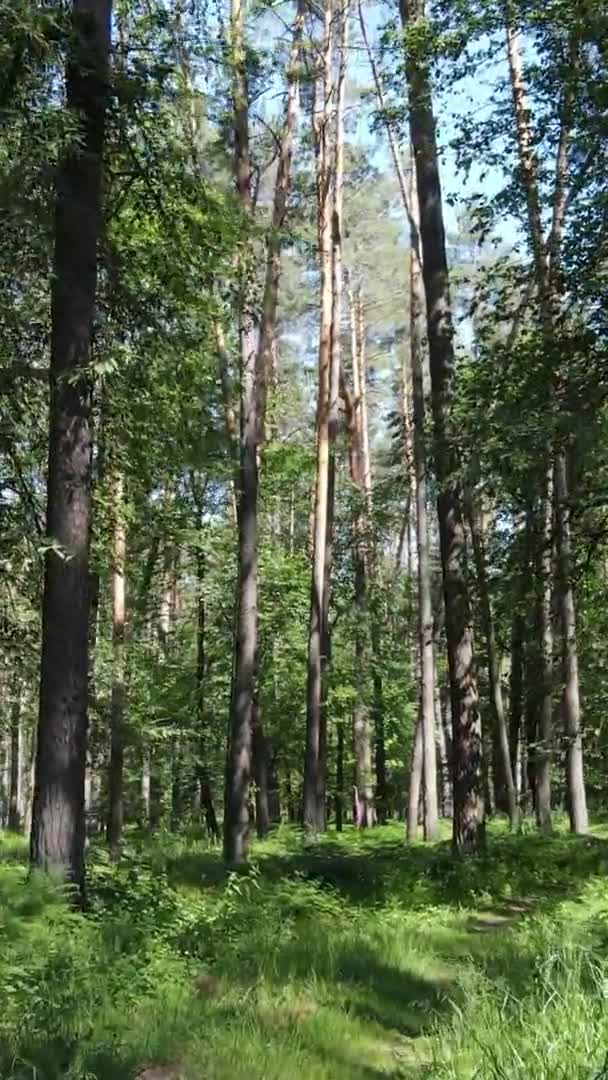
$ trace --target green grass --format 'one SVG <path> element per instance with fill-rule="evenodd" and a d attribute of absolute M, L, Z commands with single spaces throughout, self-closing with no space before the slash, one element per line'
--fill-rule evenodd
<path fill-rule="evenodd" d="M 195 836 L 160 836 L 152 841 L 133 835 L 119 867 L 110 866 L 101 849 L 91 852 L 88 915 L 71 913 L 60 891 L 45 879 L 26 880 L 25 844 L 5 835 L 0 841 L 0 1077 L 4 1080 L 128 1080 L 147 1066 L 165 1064 L 187 1080 L 283 1080 L 300 1077 L 315 1080 L 434 1077 L 438 1080 L 608 1080 L 608 845 L 602 828 L 585 840 L 562 833 L 542 840 L 532 830 L 517 838 L 494 826 L 485 857 L 455 861 L 447 844 L 405 846 L 401 827 L 389 826 L 360 836 L 351 829 L 308 846 L 296 830 L 285 829 L 254 849 L 250 873 L 225 875 L 219 855 Z"/>

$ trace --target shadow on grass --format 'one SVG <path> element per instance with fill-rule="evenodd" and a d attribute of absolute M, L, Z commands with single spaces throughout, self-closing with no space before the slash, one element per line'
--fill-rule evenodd
<path fill-rule="evenodd" d="M 577 837 L 559 833 L 549 838 L 536 835 L 498 835 L 490 838 L 485 852 L 477 857 L 454 857 L 449 842 L 430 846 L 405 844 L 391 835 L 385 838 L 379 828 L 371 832 L 354 846 L 348 848 L 343 841 L 326 835 L 308 849 L 302 842 L 298 849 L 283 851 L 253 850 L 252 859 L 259 867 L 262 877 L 270 882 L 299 875 L 336 890 L 346 902 L 361 906 L 382 904 L 394 899 L 413 910 L 426 908 L 429 904 L 477 908 L 484 905 L 504 905 L 512 898 L 533 899 L 536 906 L 546 910 L 568 898 L 576 899 L 590 877 L 608 873 L 608 840 L 592 837 Z M 167 859 L 168 876 L 175 885 L 202 886 L 222 883 L 226 875 L 219 852 L 190 850 Z"/>

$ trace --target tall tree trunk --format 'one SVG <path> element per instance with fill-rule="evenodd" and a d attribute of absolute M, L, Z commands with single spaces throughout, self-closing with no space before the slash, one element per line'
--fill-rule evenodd
<path fill-rule="evenodd" d="M 518 806 L 514 780 L 500 673 L 500 668 L 486 566 L 483 512 L 477 501 L 482 496 L 467 493 L 467 506 L 477 578 L 483 628 L 485 640 L 491 701 L 495 727 L 495 747 L 499 754 L 500 774 L 505 786 L 509 820 L 512 829 L 516 829 L 518 824 Z"/>
<path fill-rule="evenodd" d="M 540 187 L 524 84 L 519 31 L 516 26 L 513 0 L 507 0 L 505 7 L 507 52 L 518 141 L 520 170 L 526 194 L 530 242 L 533 256 L 542 330 L 549 356 L 554 347 L 559 318 L 558 301 L 562 234 L 568 199 L 568 155 L 576 91 L 575 77 L 568 79 L 562 104 L 559 140 L 556 156 L 551 228 L 547 239 L 543 233 Z M 567 781 L 573 831 L 585 832 L 588 826 L 582 752 L 575 602 L 568 569 L 570 561 L 570 539 L 568 478 L 564 450 L 559 444 L 547 451 L 547 471 L 544 498 L 548 499 L 552 483 L 550 458 L 554 459 L 555 481 L 553 485 L 558 563 L 556 586 L 564 655 L 564 688 L 562 703 L 565 726 L 573 753 L 568 755 Z M 540 775 L 537 806 L 538 826 L 546 832 L 550 827 L 550 747 L 544 739 L 552 737 L 550 714 L 552 707 L 549 697 L 552 685 L 552 632 L 546 612 L 548 602 L 545 572 L 550 572 L 550 554 L 545 553 L 543 567 L 543 673 L 544 697 L 541 713 Z M 576 74 L 578 61 L 576 41 L 569 42 L 572 75 Z M 549 507 L 545 506 L 545 547 L 547 542 Z M 557 381 L 553 375 L 551 393 L 553 398 Z M 549 638 L 551 638 L 551 662 L 549 658 Z"/>
<path fill-rule="evenodd" d="M 441 191 L 429 66 L 408 49 L 406 67 L 409 90 L 410 135 L 414 150 L 420 217 L 420 232 L 426 305 L 431 379 L 435 458 L 438 486 L 438 507 L 446 613 L 446 627 L 452 703 L 453 745 L 452 759 L 454 796 L 453 843 L 459 852 L 477 851 L 483 842 L 485 829 L 482 777 L 482 739 L 473 651 L 473 640 L 466 571 L 466 549 L 458 471 L 458 456 L 451 424 L 450 407 L 454 389 L 454 345 Z M 405 31 L 416 31 L 425 16 L 422 0 L 400 0 L 400 9 Z"/>
<path fill-rule="evenodd" d="M 253 718 L 256 679 L 257 623 L 258 448 L 265 421 L 268 375 L 274 339 L 280 269 L 281 230 L 286 212 L 297 97 L 295 62 L 299 52 L 304 9 L 298 4 L 288 78 L 287 111 L 281 139 L 270 232 L 267 249 L 266 276 L 260 332 L 258 337 L 249 291 L 244 280 L 241 284 L 239 323 L 241 369 L 240 454 L 238 492 L 238 611 L 230 726 L 226 772 L 224 855 L 229 864 L 246 862 L 249 837 L 249 786 L 251 777 Z M 249 144 L 249 103 L 244 26 L 246 0 L 231 0 L 231 34 L 233 85 L 234 173 L 239 202 L 246 218 L 252 214 L 252 175 Z"/>
<path fill-rule="evenodd" d="M 235 643 L 234 672 L 226 769 L 224 855 L 228 864 L 237 865 L 246 861 L 249 841 L 249 787 L 251 775 L 252 730 L 256 672 L 257 628 L 257 500 L 258 486 L 256 373 L 257 345 L 255 321 L 245 280 L 245 269 L 241 267 L 239 310 L 240 374 L 240 449 L 238 479 L 238 557 L 237 624 Z M 249 145 L 249 100 L 244 33 L 245 0 L 231 0 L 231 26 L 234 151 L 234 176 L 239 201 L 244 215 L 248 217 L 252 212 L 251 167 Z"/>
<path fill-rule="evenodd" d="M 343 282 L 342 249 L 343 186 L 344 174 L 344 115 L 346 79 L 346 64 L 349 29 L 349 0 L 346 1 L 339 20 L 338 67 L 335 116 L 333 124 L 333 163 L 330 167 L 333 179 L 331 197 L 331 246 L 332 274 L 331 357 L 330 361 L 328 433 L 329 446 L 325 559 L 322 623 L 322 692 L 320 727 L 320 766 L 318 818 L 320 827 L 324 828 L 326 814 L 328 702 L 331 661 L 331 633 L 330 610 L 334 553 L 334 526 L 336 487 L 336 443 L 339 421 L 339 399 L 341 364 L 341 331 Z"/>
<path fill-rule="evenodd" d="M 373 723 L 375 738 L 375 771 L 376 779 L 375 802 L 375 814 L 377 823 L 382 825 L 386 822 L 389 810 L 388 803 L 386 753 L 385 738 L 385 703 L 382 670 L 382 651 L 380 639 L 380 615 L 377 609 L 377 605 L 372 600 L 371 623 L 370 627 L 373 662 L 372 668 L 373 702 Z"/>
<path fill-rule="evenodd" d="M 67 150 L 58 172 L 55 218 L 55 241 L 51 320 L 50 413 L 47 500 L 47 533 L 52 544 L 46 556 L 43 610 L 40 704 L 31 842 L 32 865 L 57 872 L 76 886 L 82 898 L 84 887 L 84 779 L 86 758 L 89 596 L 89 547 L 91 504 L 90 349 L 97 281 L 97 249 L 102 227 L 101 185 L 111 26 L 111 0 L 74 0 L 72 10 L 74 35 L 66 71 L 67 108 L 82 125 L 82 137 Z"/>
<path fill-rule="evenodd" d="M 17 682 L 11 713 L 10 730 L 10 763 L 7 829 L 17 832 L 22 828 L 21 804 L 21 782 L 23 747 L 21 685 Z"/>
<path fill-rule="evenodd" d="M 549 464 L 546 473 L 542 507 L 541 531 L 540 574 L 541 590 L 539 608 L 540 643 L 541 649 L 541 694 L 538 718 L 538 734 L 534 756 L 535 764 L 535 802 L 537 822 L 541 832 L 550 832 L 552 828 L 551 805 L 551 770 L 553 735 L 553 637 L 552 614 L 552 564 L 553 530 L 552 526 L 553 486 L 552 468 Z"/>
<path fill-rule="evenodd" d="M 420 685 L 419 704 L 423 743 L 424 809 L 424 834 L 426 840 L 435 840 L 438 835 L 437 769 L 436 760 L 434 682 L 435 671 L 433 647 L 434 630 L 429 535 L 427 512 L 427 460 L 425 440 L 425 399 L 423 373 L 424 327 L 425 314 L 423 281 L 417 218 L 417 199 L 414 170 L 412 170 L 412 185 L 410 201 L 412 209 L 411 225 L 410 292 L 410 355 L 412 375 L 413 420 L 414 424 L 413 445 L 416 509 L 416 529 L 418 564 L 418 627 L 420 662 Z"/>
<path fill-rule="evenodd" d="M 336 831 L 342 833 L 343 825 L 344 801 L 344 724 L 342 720 L 339 720 L 337 726 L 337 746 L 336 769 L 336 784 L 335 809 Z"/>
<path fill-rule="evenodd" d="M 313 524 L 313 557 L 308 649 L 306 739 L 304 769 L 303 807 L 304 827 L 312 833 L 324 830 L 325 806 L 322 718 L 323 618 L 325 599 L 327 526 L 328 522 L 329 466 L 330 375 L 333 302 L 332 215 L 332 179 L 330 121 L 331 104 L 334 92 L 332 75 L 333 35 L 333 1 L 326 0 L 323 52 L 322 111 L 314 116 L 319 256 L 321 277 L 320 328 L 318 366 L 317 436 L 315 498 Z"/>
<path fill-rule="evenodd" d="M 140 823 L 142 828 L 148 828 L 151 823 L 151 767 L 150 752 L 148 748 L 144 747 L 142 754 L 141 781 L 141 819 Z"/>
<path fill-rule="evenodd" d="M 206 698 L 205 693 L 207 672 L 206 629 L 205 576 L 205 554 L 200 546 L 197 552 L 198 601 L 197 622 L 197 659 L 196 664 L 198 731 L 197 764 L 197 778 L 199 789 L 200 806 L 203 813 L 208 834 L 213 841 L 219 840 L 219 830 L 212 792 L 208 766 L 207 723 Z"/>
<path fill-rule="evenodd" d="M 558 520 L 556 529 L 558 552 L 559 598 L 564 650 L 564 684 L 562 704 L 566 739 L 566 776 L 571 830 L 578 835 L 586 833 L 589 825 L 585 791 L 581 729 L 575 606 L 571 574 L 571 544 L 570 511 L 568 500 L 567 467 L 565 453 L 559 453 L 556 458 L 555 469 L 556 501 Z"/>
<path fill-rule="evenodd" d="M 407 817 L 407 838 L 409 842 L 414 842 L 418 836 L 418 825 L 420 801 L 423 778 L 424 755 L 422 719 L 419 714 L 415 728 L 412 749 L 412 757 L 409 778 Z"/>
<path fill-rule="evenodd" d="M 256 819 L 256 829 L 258 837 L 262 839 L 267 836 L 270 831 L 271 824 L 269 798 L 269 761 L 268 746 L 256 703 L 254 710 L 253 749 L 254 759 L 255 797 Z"/>
<path fill-rule="evenodd" d="M 125 636 L 126 606 L 125 583 L 126 535 L 124 512 L 124 476 L 118 472 L 114 479 L 114 526 L 112 578 L 112 675 L 111 704 L 111 744 L 108 776 L 109 806 L 107 829 L 108 844 L 112 858 L 117 858 L 120 852 L 124 819 L 124 761 L 126 688 L 125 683 Z"/>
<path fill-rule="evenodd" d="M 372 494 L 365 384 L 367 380 L 365 348 L 365 328 L 360 287 L 355 292 L 349 287 L 351 329 L 353 386 L 351 393 L 344 374 L 342 378 L 342 391 L 345 405 L 349 438 L 349 466 L 354 498 L 353 517 L 354 608 L 355 612 L 355 654 L 354 658 L 356 691 L 353 712 L 354 774 L 356 824 L 360 827 L 369 827 L 375 823 L 375 810 L 372 777 L 372 748 L 369 709 L 366 697 L 370 635 L 373 643 L 377 625 L 370 619 L 368 586 L 375 569 L 372 535 L 371 506 Z M 374 668 L 380 662 L 378 633 L 375 638 Z M 380 753 L 384 754 L 383 744 Z"/>
<path fill-rule="evenodd" d="M 436 672 L 434 674 L 435 679 L 434 692 L 436 740 L 441 793 L 440 802 L 442 816 L 447 818 L 452 816 L 452 809 L 449 756 L 445 730 L 442 713 L 441 694 Z"/>
<path fill-rule="evenodd" d="M 523 789 L 523 754 L 522 725 L 524 708 L 523 687 L 524 653 L 524 621 L 521 613 L 517 608 L 512 620 L 511 637 L 511 654 L 509 684 L 509 704 L 510 708 L 509 725 L 509 738 L 510 754 L 514 775 L 517 803 L 520 807 Z"/>

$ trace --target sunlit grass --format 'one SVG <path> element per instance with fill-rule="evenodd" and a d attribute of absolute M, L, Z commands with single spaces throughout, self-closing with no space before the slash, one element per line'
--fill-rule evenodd
<path fill-rule="evenodd" d="M 195 834 L 146 838 L 132 833 L 121 865 L 112 867 L 100 847 L 89 854 L 90 912 L 84 917 L 69 910 L 59 889 L 40 878 L 27 879 L 26 844 L 13 837 L 0 837 L 0 1075 L 3 1080 L 127 1080 L 149 1065 L 165 1065 L 188 1080 L 315 1078 L 436 1077 L 440 1080 L 601 1080 L 608 1046 L 606 943 L 608 939 L 608 847 L 599 828 L 590 839 L 573 839 L 561 827 L 552 839 L 540 839 L 533 830 L 511 837 L 502 825 L 494 827 L 485 856 L 455 861 L 450 850 L 448 825 L 439 844 L 405 846 L 401 824 L 359 834 L 351 829 L 308 843 L 296 829 L 284 829 L 254 849 L 250 873 L 226 875 L 219 854 Z"/>

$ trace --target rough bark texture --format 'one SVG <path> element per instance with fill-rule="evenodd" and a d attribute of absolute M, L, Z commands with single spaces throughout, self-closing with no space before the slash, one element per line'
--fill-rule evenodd
<path fill-rule="evenodd" d="M 47 533 L 53 545 L 46 556 L 43 610 L 40 705 L 30 859 L 35 866 L 56 872 L 76 886 L 82 896 L 84 884 L 84 784 L 87 726 L 89 587 L 89 544 L 91 501 L 90 349 L 97 281 L 97 248 L 101 230 L 101 186 L 111 15 L 111 0 L 73 0 L 73 39 L 66 72 L 67 106 L 82 124 L 82 139 L 68 150 L 59 168 L 56 199 L 50 381 L 50 415 L 47 502 Z"/>
<path fill-rule="evenodd" d="M 242 277 L 239 304 L 240 381 L 240 434 L 237 502 L 238 544 L 237 622 L 235 642 L 234 672 L 226 769 L 224 837 L 224 857 L 231 866 L 246 862 L 249 840 L 249 787 L 251 776 L 252 734 L 256 671 L 257 631 L 257 494 L 258 490 L 256 377 L 257 341 L 255 322 L 244 278 L 244 271 L 241 267 Z M 234 175 L 237 193 L 244 216 L 252 212 L 251 167 L 249 145 L 249 101 L 244 34 L 245 0 L 231 0 L 231 34 L 233 87 Z"/>
<path fill-rule="evenodd" d="M 485 823 L 482 778 L 482 743 L 476 675 L 474 665 L 472 630 L 466 574 L 466 550 L 455 439 L 449 427 L 454 379 L 454 346 L 441 192 L 429 67 L 409 48 L 406 58 L 409 99 L 410 134 L 414 152 L 420 216 L 420 228 L 430 365 L 435 458 L 438 487 L 438 508 L 446 614 L 446 627 L 452 703 L 453 744 L 452 751 L 454 799 L 453 839 L 455 848 L 461 852 L 478 850 L 484 839 Z M 400 0 L 400 10 L 405 30 L 415 29 L 424 14 L 422 0 Z"/>

